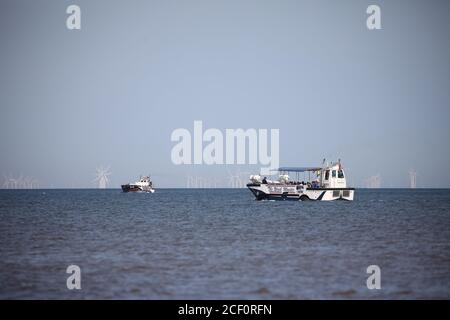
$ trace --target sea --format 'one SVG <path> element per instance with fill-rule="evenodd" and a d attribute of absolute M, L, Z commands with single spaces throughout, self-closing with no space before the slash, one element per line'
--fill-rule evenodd
<path fill-rule="evenodd" d="M 58 189 L 38 190 L 0 190 L 0 299 L 450 299 L 450 189 L 356 189 L 354 202 L 339 201 L 333 202 L 256 201 L 247 189 L 157 189 L 155 193 L 123 193 L 118 189 Z M 68 267 L 79 266 L 79 289 L 68 288 L 68 278 L 73 276 Z M 373 287 L 375 275 L 379 281 L 379 289 Z"/>

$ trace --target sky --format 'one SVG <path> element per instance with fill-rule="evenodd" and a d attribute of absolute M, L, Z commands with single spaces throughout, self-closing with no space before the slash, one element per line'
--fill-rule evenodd
<path fill-rule="evenodd" d="M 193 133 L 194 120 L 202 120 L 204 128 L 280 129 L 280 166 L 317 166 L 325 158 L 331 161 L 341 159 L 351 186 L 363 186 L 369 177 L 379 175 L 382 187 L 408 187 L 410 169 L 417 171 L 417 187 L 450 188 L 450 147 L 450 61 L 449 23 L 450 1 L 379 1 L 202 0 L 118 1 L 2 0 L 0 4 L 0 169 L 1 179 L 23 175 L 35 178 L 41 187 L 68 188 L 95 187 L 96 167 L 110 167 L 109 188 L 135 181 L 140 175 L 150 173 L 156 187 L 185 187 L 191 176 L 217 186 L 230 187 L 230 177 L 238 174 L 242 177 L 259 171 L 259 165 L 174 165 L 171 160 L 171 151 L 175 144 L 169 137 L 176 128 L 185 128 Z M 381 7 L 381 30 L 368 30 L 366 9 L 371 3 Z M 81 30 L 68 30 L 66 7 L 76 3 L 81 9 Z"/>

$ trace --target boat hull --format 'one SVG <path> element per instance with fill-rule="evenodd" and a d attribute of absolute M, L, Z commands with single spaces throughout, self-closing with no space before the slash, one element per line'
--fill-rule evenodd
<path fill-rule="evenodd" d="M 142 192 L 153 193 L 156 191 L 152 188 L 147 186 L 141 186 L 129 184 L 126 184 L 121 186 L 123 192 Z"/>
<path fill-rule="evenodd" d="M 299 201 L 311 200 L 320 201 L 345 200 L 350 201 L 354 200 L 354 188 L 304 188 L 300 185 L 291 185 L 259 184 L 246 184 L 257 200 L 280 200 L 284 201 L 288 200 Z"/>

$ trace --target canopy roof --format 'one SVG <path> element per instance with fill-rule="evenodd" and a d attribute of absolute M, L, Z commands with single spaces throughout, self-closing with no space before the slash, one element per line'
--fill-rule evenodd
<path fill-rule="evenodd" d="M 295 172 L 301 172 L 314 171 L 318 171 L 323 169 L 320 167 L 281 167 L 272 171 L 278 171 Z"/>

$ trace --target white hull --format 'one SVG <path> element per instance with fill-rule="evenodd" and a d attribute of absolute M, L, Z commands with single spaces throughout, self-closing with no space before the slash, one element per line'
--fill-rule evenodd
<path fill-rule="evenodd" d="M 300 185 L 270 184 L 250 184 L 246 185 L 255 196 L 257 200 L 294 200 L 298 201 L 313 200 L 323 201 L 344 200 L 352 201 L 354 198 L 354 188 L 305 188 Z"/>
<path fill-rule="evenodd" d="M 145 187 L 140 187 L 141 191 L 142 192 L 149 193 L 153 193 L 155 192 L 155 188 L 154 190 L 153 188 L 144 186 Z"/>

